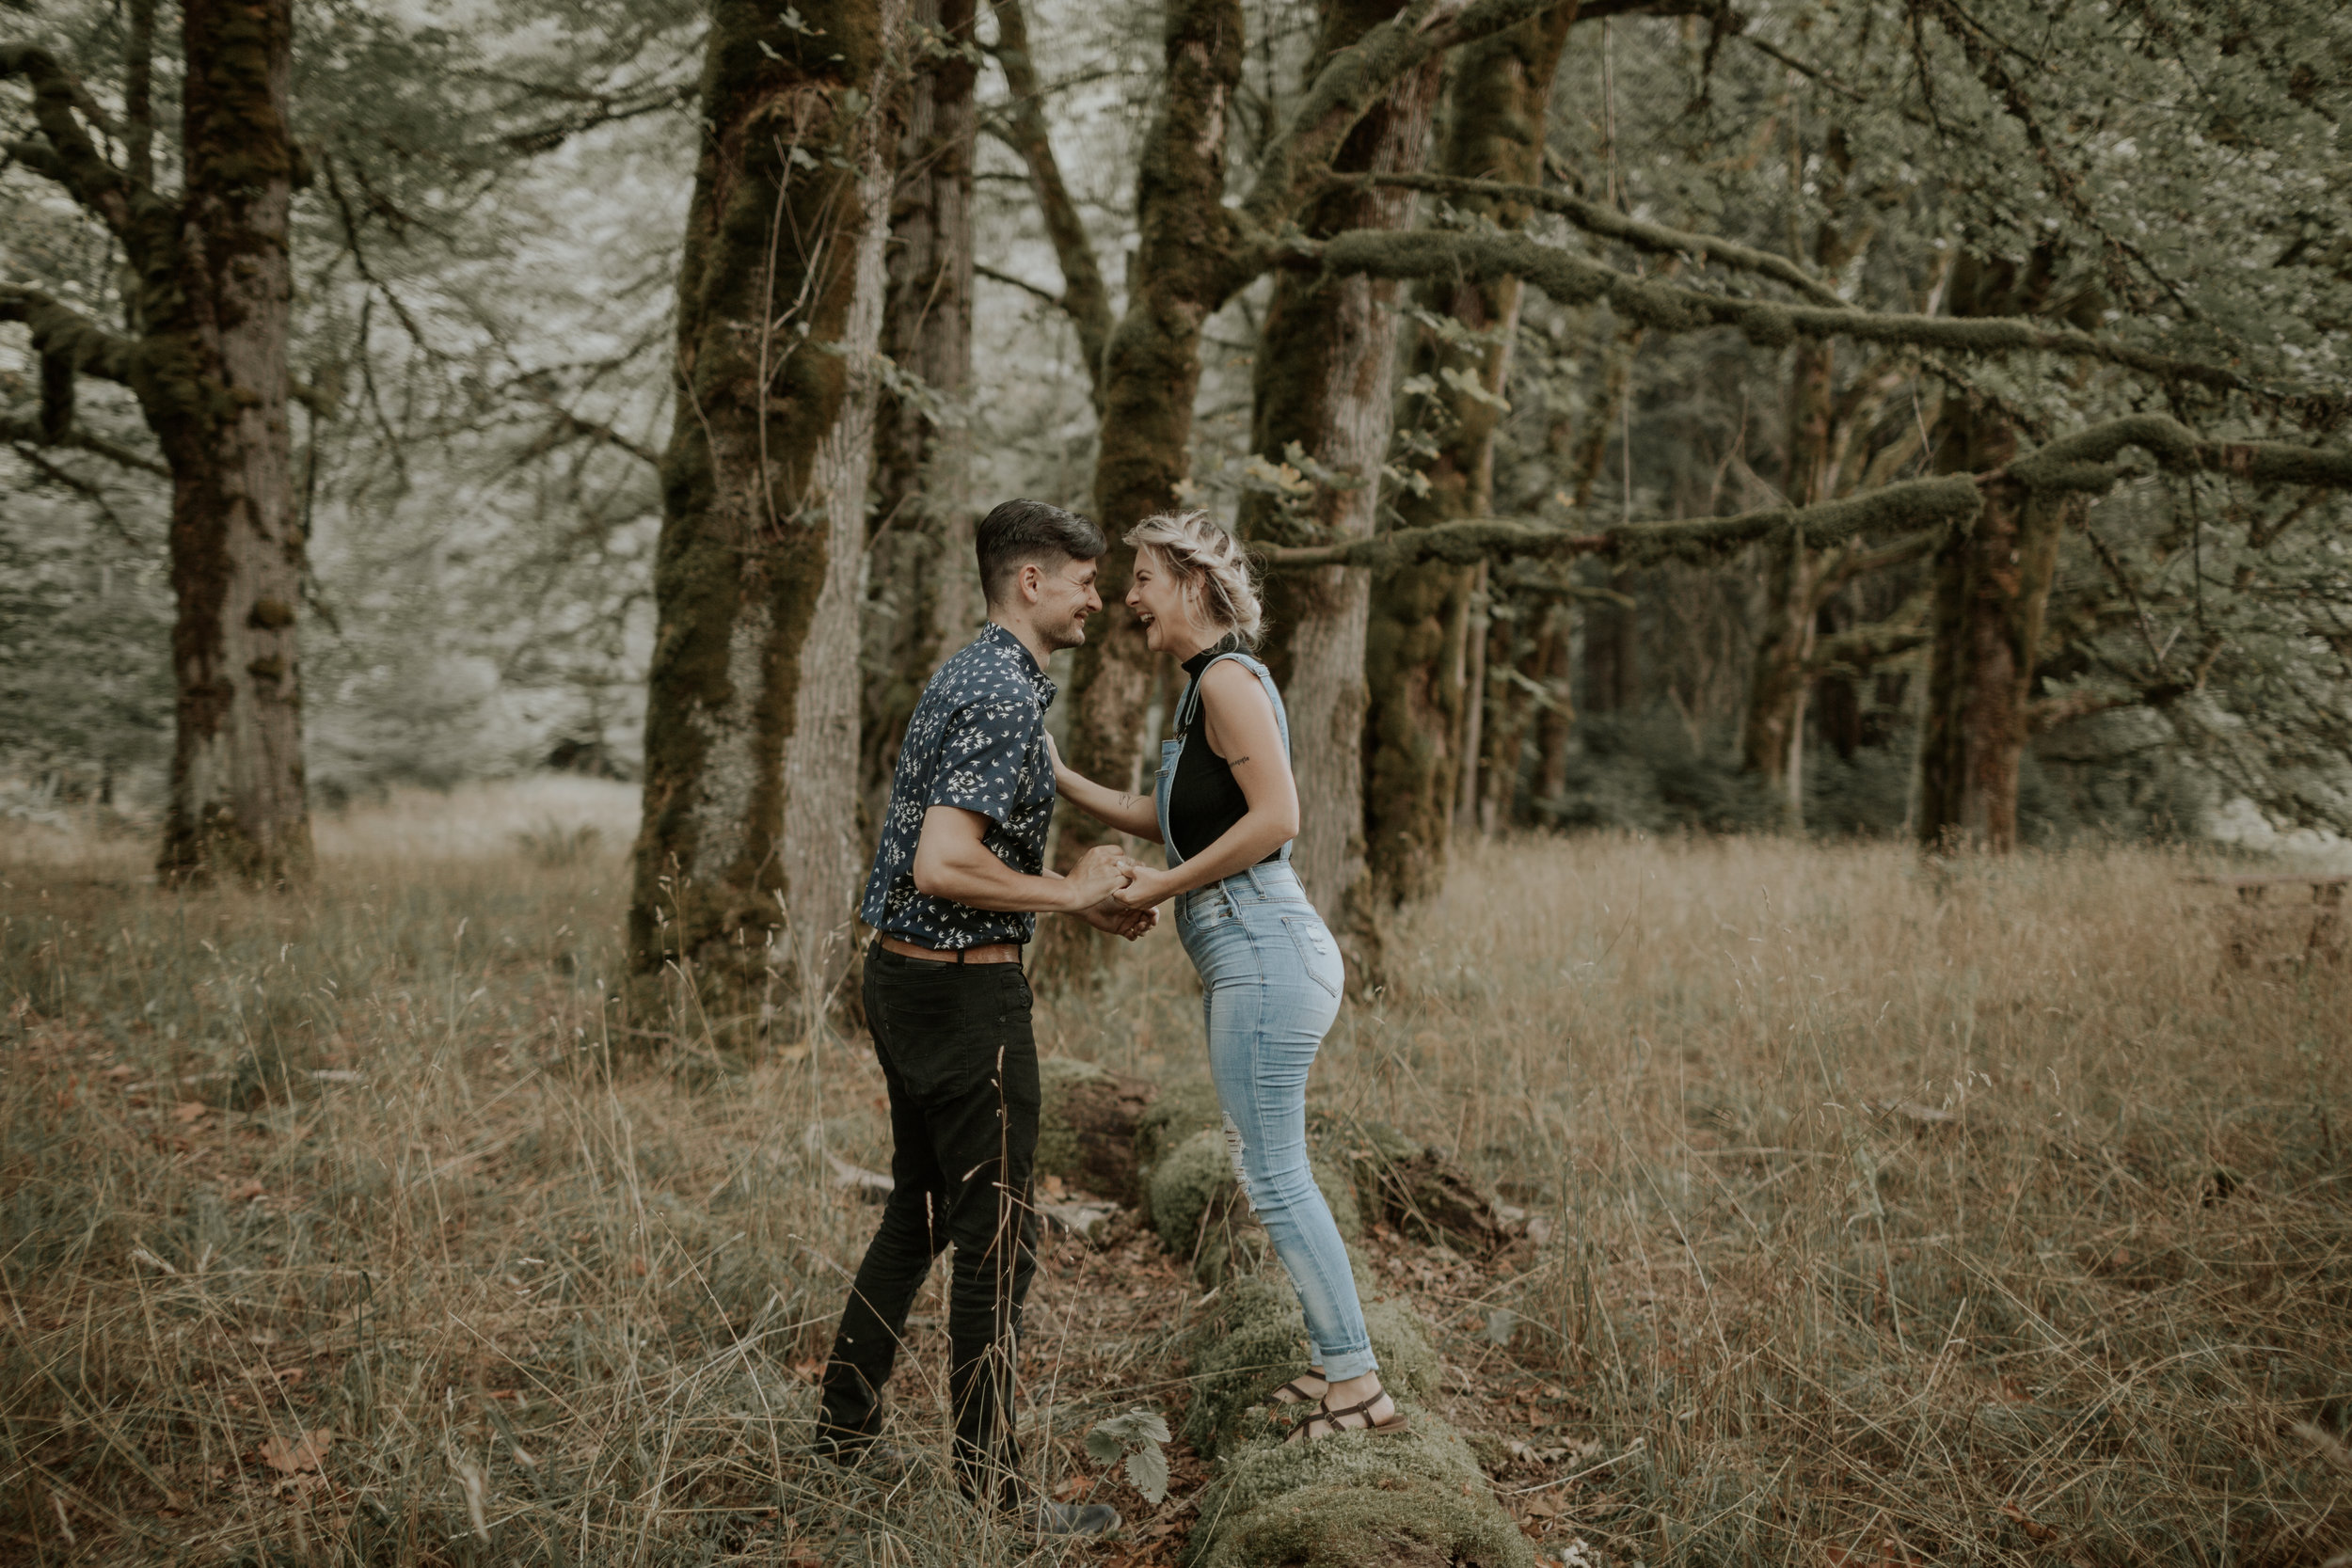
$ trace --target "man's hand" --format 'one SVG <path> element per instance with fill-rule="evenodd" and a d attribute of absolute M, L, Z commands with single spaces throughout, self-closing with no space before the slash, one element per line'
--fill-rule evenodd
<path fill-rule="evenodd" d="M 1109 899 L 1132 880 L 1138 867 L 1117 845 L 1101 845 L 1089 850 L 1067 874 L 1064 890 L 1069 911 L 1081 913 Z"/>
<path fill-rule="evenodd" d="M 1078 912 L 1081 918 L 1097 928 L 1134 942 L 1155 927 L 1158 920 L 1158 910 L 1135 910 L 1127 908 L 1114 897 Z"/>

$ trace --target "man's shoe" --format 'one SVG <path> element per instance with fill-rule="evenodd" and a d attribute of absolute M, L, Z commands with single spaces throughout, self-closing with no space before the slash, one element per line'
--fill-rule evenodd
<path fill-rule="evenodd" d="M 1041 1537 L 1102 1537 L 1116 1531 L 1121 1524 L 1121 1517 L 1116 1510 L 1104 1504 L 1069 1504 L 1047 1500 L 1034 1504 L 1021 1514 L 1021 1523 L 1027 1533 Z"/>

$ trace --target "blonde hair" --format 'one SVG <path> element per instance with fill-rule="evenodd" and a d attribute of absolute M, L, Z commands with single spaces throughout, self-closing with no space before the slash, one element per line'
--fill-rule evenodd
<path fill-rule="evenodd" d="M 1123 537 L 1130 546 L 1151 549 L 1177 580 L 1205 620 L 1247 647 L 1254 647 L 1263 632 L 1263 615 L 1257 578 L 1239 541 L 1201 511 L 1152 515 L 1132 529 Z"/>

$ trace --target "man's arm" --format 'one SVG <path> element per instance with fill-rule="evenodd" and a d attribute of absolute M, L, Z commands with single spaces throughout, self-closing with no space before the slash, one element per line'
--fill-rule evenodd
<path fill-rule="evenodd" d="M 985 846 L 984 837 L 992 820 L 982 814 L 953 806 L 932 805 L 926 812 L 914 859 L 913 879 L 921 893 L 980 910 L 999 911 L 1082 913 L 1101 904 L 1132 879 L 1134 867 L 1117 846 L 1104 845 L 1089 851 L 1068 876 L 1033 876 L 1014 871 Z"/>

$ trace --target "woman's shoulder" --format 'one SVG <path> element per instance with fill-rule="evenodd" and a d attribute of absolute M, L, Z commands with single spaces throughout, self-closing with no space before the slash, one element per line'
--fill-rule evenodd
<path fill-rule="evenodd" d="M 1236 703 L 1266 704 L 1262 681 L 1264 666 L 1245 654 L 1220 657 L 1202 671 L 1200 683 L 1203 700 L 1224 706 Z"/>

